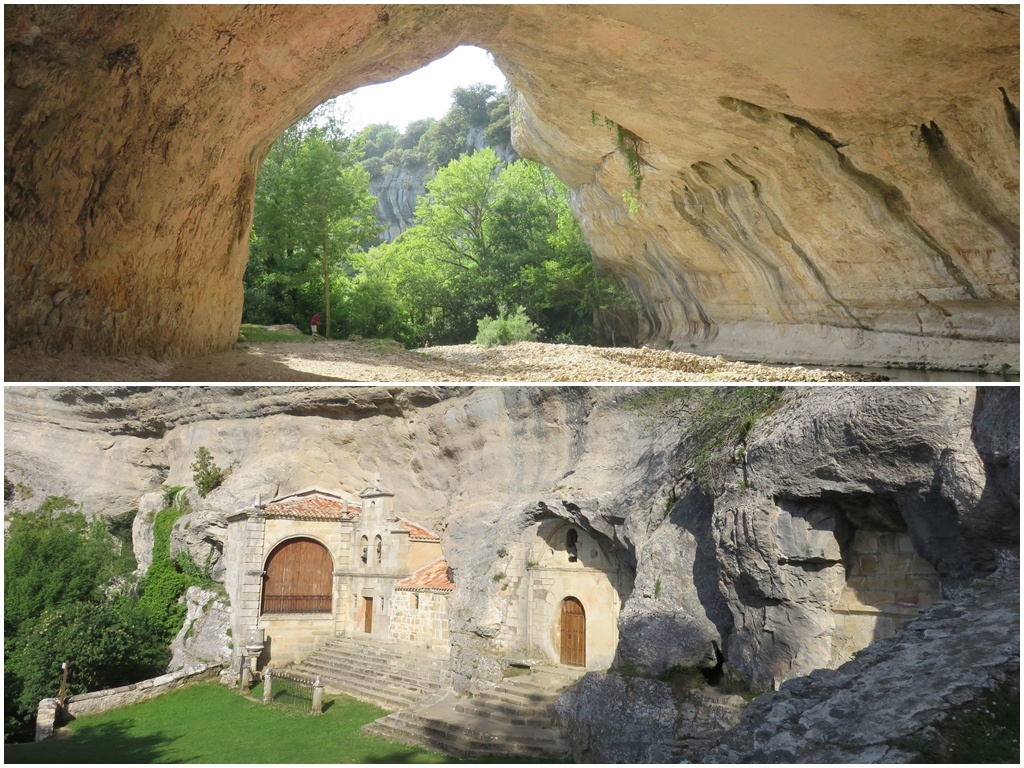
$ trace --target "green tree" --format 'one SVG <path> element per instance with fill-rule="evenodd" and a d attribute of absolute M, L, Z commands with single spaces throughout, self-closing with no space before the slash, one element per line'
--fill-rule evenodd
<path fill-rule="evenodd" d="M 98 599 L 105 584 L 113 573 L 114 545 L 102 520 L 88 521 L 83 513 L 65 511 L 74 507 L 74 502 L 65 498 L 50 497 L 33 512 L 11 514 L 4 552 L 4 614 L 5 636 L 9 638 L 49 608 Z"/>
<path fill-rule="evenodd" d="M 119 588 L 126 565 L 116 554 L 118 544 L 108 531 L 108 524 L 100 517 L 89 522 L 70 499 L 50 497 L 33 512 L 11 512 L 4 550 L 4 657 L 5 741 L 31 739 L 33 718 L 39 699 L 56 694 L 62 661 L 71 662 L 70 691 L 79 692 L 134 682 L 161 672 L 167 663 L 167 644 L 163 637 L 161 624 L 139 609 L 130 589 Z M 130 549 L 130 513 L 113 518 L 110 527 L 129 540 L 119 545 Z"/>
<path fill-rule="evenodd" d="M 224 470 L 217 466 L 210 451 L 204 446 L 200 446 L 196 451 L 195 460 L 190 467 L 193 473 L 193 479 L 200 496 L 204 498 L 222 483 L 225 476 Z"/>
<path fill-rule="evenodd" d="M 249 322 L 282 322 L 281 313 L 289 312 L 288 320 L 304 325 L 305 319 L 322 305 L 325 317 L 325 335 L 330 338 L 333 273 L 348 268 L 348 254 L 380 231 L 373 214 L 376 205 L 369 191 L 369 175 L 359 162 L 363 155 L 362 141 L 353 141 L 344 136 L 338 123 L 316 111 L 276 141 L 261 169 L 257 184 L 256 207 L 249 267 L 246 274 L 247 298 L 245 319 Z M 387 144 L 385 131 L 374 137 Z M 316 290 L 323 292 L 320 300 L 313 298 Z"/>

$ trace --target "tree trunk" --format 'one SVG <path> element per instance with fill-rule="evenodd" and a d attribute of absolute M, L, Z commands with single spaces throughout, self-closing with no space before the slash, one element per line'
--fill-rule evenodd
<path fill-rule="evenodd" d="M 331 339 L 331 320 L 330 297 L 329 263 L 328 252 L 328 237 L 327 220 L 325 215 L 323 223 L 323 228 L 324 237 L 322 254 L 323 262 L 323 269 L 325 300 L 325 339 Z"/>

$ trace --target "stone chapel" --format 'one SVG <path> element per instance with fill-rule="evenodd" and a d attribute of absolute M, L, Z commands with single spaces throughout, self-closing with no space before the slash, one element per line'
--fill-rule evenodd
<path fill-rule="evenodd" d="M 327 641 L 340 637 L 367 639 L 384 644 L 402 644 L 446 654 L 450 652 L 449 601 L 456 587 L 438 535 L 395 512 L 394 495 L 376 480 L 355 499 L 314 487 L 286 494 L 264 504 L 259 500 L 229 516 L 225 541 L 226 585 L 232 605 L 232 635 L 237 638 L 235 661 L 258 656 L 259 665 L 279 667 L 302 661 Z M 612 666 L 618 643 L 617 616 L 632 587 L 632 575 L 608 549 L 581 528 L 551 516 L 524 530 L 501 577 L 512 605 L 499 646 L 542 662 L 598 670 Z"/>
<path fill-rule="evenodd" d="M 229 516 L 225 549 L 227 568 L 226 586 L 232 603 L 232 635 L 249 644 L 249 639 L 262 634 L 264 649 L 260 656 L 261 665 L 272 660 L 277 667 L 305 658 L 318 644 L 336 636 L 364 636 L 385 643 L 395 641 L 446 651 L 449 644 L 448 599 L 454 588 L 437 534 L 395 514 L 394 494 L 375 484 L 360 493 L 358 502 L 314 487 L 279 497 L 268 503 L 257 502 Z"/>

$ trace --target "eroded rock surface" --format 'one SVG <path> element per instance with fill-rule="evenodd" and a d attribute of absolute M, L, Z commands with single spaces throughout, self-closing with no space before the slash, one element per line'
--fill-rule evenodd
<path fill-rule="evenodd" d="M 271 142 L 284 128 L 325 98 L 411 71 L 464 42 L 490 49 L 520 94 L 512 107 L 516 151 L 550 165 L 573 191 L 575 205 L 600 267 L 616 274 L 640 302 L 645 340 L 685 350 L 763 360 L 862 364 L 911 363 L 954 368 L 1019 369 L 1019 9 L 1009 6 L 762 6 L 523 6 L 123 6 L 12 6 L 5 15 L 5 338 L 6 346 L 176 358 L 229 348 L 238 330 L 256 171 Z M 634 149 L 643 178 L 639 191 L 617 143 Z M 622 194 L 633 190 L 635 214 Z"/>
<path fill-rule="evenodd" d="M 231 658 L 232 640 L 230 633 L 230 608 L 225 596 L 213 591 L 194 586 L 188 589 L 184 598 L 187 606 L 186 616 L 182 627 L 171 645 L 172 658 L 168 666 L 168 672 L 186 671 L 191 672 L 200 670 L 214 664 L 225 663 Z"/>
<path fill-rule="evenodd" d="M 1019 554 L 1009 554 L 995 575 L 978 582 L 908 625 L 900 637 L 876 643 L 837 670 L 817 670 L 809 676 L 785 683 L 777 693 L 760 697 L 746 710 L 739 725 L 701 756 L 703 762 L 742 763 L 788 763 L 919 762 L 922 758 L 903 740 L 921 735 L 930 727 L 936 725 L 951 706 L 961 705 L 977 697 L 984 690 L 1019 679 L 1019 659 L 1020 587 Z"/>
<path fill-rule="evenodd" d="M 4 468 L 12 482 L 30 484 L 38 496 L 69 488 L 89 513 L 116 514 L 134 506 L 152 508 L 160 486 L 192 485 L 190 465 L 202 445 L 229 474 L 176 528 L 175 547 L 187 547 L 197 562 L 217 551 L 219 520 L 253 501 L 315 485 L 353 495 L 379 473 L 396 495 L 396 510 L 439 533 L 457 586 L 451 603 L 452 677 L 459 691 L 499 682 L 511 659 L 530 660 L 537 650 L 524 643 L 519 587 L 530 567 L 525 540 L 538 525 L 572 524 L 609 554 L 619 572 L 618 643 L 612 666 L 631 666 L 640 681 L 628 690 L 645 707 L 669 706 L 663 689 L 649 680 L 672 666 L 695 666 L 778 694 L 787 707 L 803 706 L 803 683 L 786 683 L 807 676 L 827 732 L 832 695 L 850 689 L 865 657 L 879 661 L 879 676 L 909 681 L 900 664 L 920 664 L 922 680 L 949 668 L 978 670 L 968 692 L 991 685 L 1007 670 L 1008 649 L 1019 643 L 1019 602 L 1004 574 L 984 588 L 977 584 L 1014 558 L 1019 539 L 1019 391 L 1015 388 L 844 387 L 789 389 L 744 437 L 704 444 L 692 427 L 703 389 L 595 388 L 360 389 L 322 388 L 7 388 Z M 676 700 L 674 714 L 658 715 L 633 743 L 627 717 L 577 745 L 582 754 L 610 761 L 632 742 L 629 760 L 677 754 L 682 710 Z M 563 705 L 563 718 L 593 727 L 620 678 L 585 683 Z M 952 688 L 937 678 L 926 708 L 912 707 L 894 721 L 893 738 L 912 732 L 954 701 L 960 678 L 950 677 Z M 768 745 L 750 730 L 721 759 L 798 750 L 799 732 Z M 877 753 L 885 718 L 865 730 L 865 758 L 910 759 L 904 753 Z M 694 457 L 703 452 L 718 457 L 718 470 L 700 483 Z M 834 760 L 815 743 L 789 759 Z M 90 460 L 86 473 L 76 463 L 105 444 L 105 461 Z M 858 651 L 855 662 L 825 676 L 819 670 L 837 667 Z M 40 433 L 61 451 L 40 448 Z"/>

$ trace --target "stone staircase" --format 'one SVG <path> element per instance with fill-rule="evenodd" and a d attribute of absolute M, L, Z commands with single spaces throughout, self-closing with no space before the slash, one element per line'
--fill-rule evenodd
<path fill-rule="evenodd" d="M 302 661 L 282 669 L 286 674 L 311 680 L 319 676 L 327 693 L 342 693 L 377 705 L 392 711 L 404 709 L 441 689 L 450 689 L 450 654 L 409 646 L 387 645 L 358 638 L 338 638 L 327 642 Z"/>
<path fill-rule="evenodd" d="M 395 741 L 424 747 L 461 759 L 480 759 L 510 757 L 533 759 L 566 759 L 569 749 L 559 730 L 553 706 L 562 691 L 581 677 L 586 670 L 561 667 L 535 666 L 529 674 L 506 679 L 496 687 L 469 698 L 458 698 L 451 692 L 440 692 L 405 711 L 395 713 L 364 726 L 365 732 Z"/>

